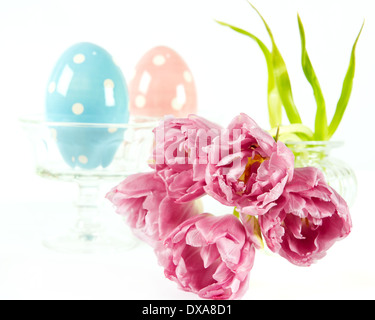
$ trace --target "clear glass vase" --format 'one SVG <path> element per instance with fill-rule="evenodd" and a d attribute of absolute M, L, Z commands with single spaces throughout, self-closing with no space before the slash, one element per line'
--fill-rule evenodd
<path fill-rule="evenodd" d="M 334 141 L 301 141 L 297 142 L 287 142 L 286 144 L 293 152 L 295 156 L 295 167 L 303 167 L 310 166 L 319 168 L 324 174 L 329 185 L 333 188 L 345 199 L 350 207 L 354 204 L 357 193 L 357 180 L 354 172 L 349 165 L 342 161 L 331 156 L 331 151 L 336 148 L 342 147 L 345 143 Z"/>

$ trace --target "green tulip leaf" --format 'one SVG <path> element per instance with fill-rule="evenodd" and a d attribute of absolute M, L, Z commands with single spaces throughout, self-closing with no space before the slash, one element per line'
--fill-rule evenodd
<path fill-rule="evenodd" d="M 313 140 L 314 134 L 309 127 L 306 126 L 302 124 L 289 124 L 291 125 L 281 126 L 277 128 L 274 128 L 268 131 L 271 135 L 271 136 L 276 137 L 278 131 L 279 133 L 279 140 L 285 141 L 282 137 L 284 137 L 287 135 L 295 135 L 293 136 L 298 137 L 300 138 L 294 140 L 300 141 L 302 140 L 306 141 L 307 140 Z"/>
<path fill-rule="evenodd" d="M 298 22 L 301 41 L 302 53 L 302 58 L 301 56 L 302 63 L 302 67 L 305 75 L 313 90 L 313 91 L 317 106 L 315 121 L 315 131 L 314 140 L 327 140 L 328 132 L 327 117 L 326 110 L 326 106 L 323 94 L 318 80 L 306 49 L 306 44 L 304 28 L 301 19 L 298 14 Z"/>
<path fill-rule="evenodd" d="M 249 37 L 255 41 L 259 46 L 263 53 L 266 60 L 268 72 L 268 104 L 269 120 L 271 128 L 275 128 L 282 124 L 282 106 L 280 98 L 275 81 L 273 68 L 272 57 L 270 52 L 263 42 L 258 38 L 254 35 L 244 30 L 221 21 L 215 21 L 221 25 L 228 27 L 237 32 L 241 34 Z"/>
<path fill-rule="evenodd" d="M 274 74 L 276 83 L 280 97 L 290 123 L 303 123 L 299 114 L 293 98 L 290 79 L 287 70 L 286 65 L 278 48 L 276 45 L 273 35 L 268 25 L 265 20 L 257 9 L 249 2 L 253 9 L 255 10 L 262 20 L 266 28 L 272 42 L 272 50 L 271 54 Z"/>
<path fill-rule="evenodd" d="M 349 101 L 352 90 L 354 77 L 355 73 L 355 54 L 356 46 L 364 26 L 364 22 L 352 48 L 349 66 L 343 84 L 341 95 L 338 102 L 334 115 L 330 124 L 328 128 L 328 138 L 331 138 L 337 129 L 341 121 Z"/>

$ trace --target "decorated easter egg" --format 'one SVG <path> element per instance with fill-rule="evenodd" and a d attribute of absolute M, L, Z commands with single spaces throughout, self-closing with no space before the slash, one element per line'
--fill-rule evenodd
<path fill-rule="evenodd" d="M 160 46 L 152 49 L 143 56 L 136 66 L 134 77 L 129 84 L 129 108 L 131 116 L 152 117 L 161 117 L 165 115 L 173 115 L 176 117 L 185 117 L 190 114 L 197 112 L 197 97 L 195 83 L 191 71 L 183 59 L 172 49 L 164 46 Z"/>
<path fill-rule="evenodd" d="M 129 117 L 128 106 L 128 91 L 124 77 L 120 69 L 114 62 L 112 57 L 106 50 L 92 43 L 78 43 L 64 52 L 57 62 L 53 70 L 47 87 L 46 104 L 46 121 L 65 123 L 52 127 L 54 135 L 63 158 L 70 166 L 91 169 L 101 166 L 105 167 L 110 164 L 116 151 L 123 140 L 124 129 L 117 129 L 111 128 L 110 124 L 116 123 L 127 123 Z M 81 126 L 76 123 L 91 124 L 86 126 Z M 98 124 L 109 124 L 99 128 Z"/>

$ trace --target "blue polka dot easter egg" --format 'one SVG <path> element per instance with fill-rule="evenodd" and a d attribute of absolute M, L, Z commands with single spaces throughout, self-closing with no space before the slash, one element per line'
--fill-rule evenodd
<path fill-rule="evenodd" d="M 108 126 L 101 128 L 87 126 L 76 126 L 74 123 L 117 124 L 127 123 L 129 118 L 128 105 L 128 91 L 124 77 L 120 69 L 114 62 L 112 57 L 106 50 L 92 43 L 79 43 L 66 50 L 57 62 L 50 77 L 47 88 L 46 105 L 46 120 L 53 122 L 62 122 L 72 123 L 71 127 L 64 125 L 54 127 L 58 146 L 61 154 L 65 161 L 73 168 L 77 166 L 86 169 L 93 169 L 99 166 L 106 167 L 111 163 L 116 152 L 123 140 L 124 129 L 118 129 Z"/>

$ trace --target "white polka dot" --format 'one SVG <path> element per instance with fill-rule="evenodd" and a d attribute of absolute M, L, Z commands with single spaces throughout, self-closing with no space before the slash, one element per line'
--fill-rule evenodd
<path fill-rule="evenodd" d="M 106 79 L 104 82 L 104 87 L 107 88 L 111 88 L 113 89 L 115 85 L 114 86 L 114 82 L 110 79 Z"/>
<path fill-rule="evenodd" d="M 174 110 L 178 111 L 182 109 L 183 108 L 183 104 L 181 104 L 177 98 L 174 98 L 172 101 L 171 105 Z"/>
<path fill-rule="evenodd" d="M 75 162 L 75 157 L 73 155 L 72 159 L 72 162 Z"/>
<path fill-rule="evenodd" d="M 191 83 L 193 79 L 191 73 L 189 71 L 185 71 L 183 74 L 183 76 L 186 82 Z"/>
<path fill-rule="evenodd" d="M 56 89 L 56 84 L 54 81 L 50 83 L 48 87 L 48 91 L 49 93 L 53 93 Z"/>
<path fill-rule="evenodd" d="M 136 107 L 140 108 L 144 108 L 146 104 L 146 98 L 142 95 L 138 95 L 135 100 L 135 103 Z"/>
<path fill-rule="evenodd" d="M 156 55 L 153 59 L 153 61 L 154 65 L 159 66 L 163 65 L 164 63 L 165 65 L 166 60 L 164 56 L 162 55 Z"/>
<path fill-rule="evenodd" d="M 85 60 L 85 56 L 82 54 L 78 54 L 74 56 L 73 59 L 74 63 L 79 64 L 83 63 Z"/>
<path fill-rule="evenodd" d="M 78 158 L 78 161 L 82 164 L 87 164 L 88 162 L 88 158 L 85 156 L 84 155 L 80 155 Z"/>
<path fill-rule="evenodd" d="M 76 103 L 74 104 L 73 104 L 72 108 L 72 112 L 77 115 L 81 115 L 84 111 L 84 106 L 80 103 Z"/>
<path fill-rule="evenodd" d="M 114 133 L 117 132 L 118 129 L 116 128 L 108 128 L 108 132 L 110 133 Z"/>

